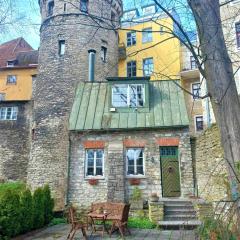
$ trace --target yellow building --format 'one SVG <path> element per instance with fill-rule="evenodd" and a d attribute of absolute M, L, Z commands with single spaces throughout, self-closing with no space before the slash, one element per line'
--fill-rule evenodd
<path fill-rule="evenodd" d="M 0 100 L 5 101 L 31 100 L 32 96 L 32 88 L 33 80 L 37 73 L 38 51 L 33 50 L 25 41 L 23 38 L 19 39 L 13 40 L 0 46 L 0 53 L 5 53 L 0 56 L 5 56 L 5 59 L 1 58 L 0 61 Z M 16 52 L 13 54 L 14 49 Z"/>
<path fill-rule="evenodd" d="M 119 51 L 120 55 L 119 66 L 119 77 L 151 76 L 151 80 L 160 79 L 174 79 L 179 78 L 180 66 L 180 43 L 178 39 L 172 37 L 172 34 L 166 33 L 169 32 L 175 31 L 173 21 L 163 13 L 158 13 L 155 5 L 149 5 L 142 8 L 140 15 L 137 9 L 136 9 L 125 12 L 123 16 L 121 30 L 119 30 Z"/>

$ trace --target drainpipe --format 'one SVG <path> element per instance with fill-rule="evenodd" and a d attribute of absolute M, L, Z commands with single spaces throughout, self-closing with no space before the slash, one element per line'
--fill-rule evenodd
<path fill-rule="evenodd" d="M 94 82 L 95 72 L 95 57 L 96 51 L 93 49 L 91 49 L 88 51 L 89 55 L 89 80 L 90 82 Z"/>

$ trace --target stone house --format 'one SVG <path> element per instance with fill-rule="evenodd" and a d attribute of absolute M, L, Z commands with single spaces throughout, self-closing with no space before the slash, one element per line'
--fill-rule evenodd
<path fill-rule="evenodd" d="M 68 187 L 68 201 L 84 208 L 95 201 L 124 201 L 130 198 L 136 184 L 141 189 L 143 200 L 148 200 L 150 194 L 155 192 L 161 197 L 186 197 L 193 194 L 193 179 L 192 162 L 188 119 L 183 94 L 173 81 L 151 81 L 145 77 L 138 77 L 134 78 L 109 78 L 107 82 L 84 82 L 79 84 L 70 117 L 70 149 Z"/>

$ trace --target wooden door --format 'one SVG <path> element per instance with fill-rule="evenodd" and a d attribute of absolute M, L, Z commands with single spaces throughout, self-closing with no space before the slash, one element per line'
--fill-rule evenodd
<path fill-rule="evenodd" d="M 160 150 L 161 167 L 162 179 L 162 189 L 163 197 L 180 197 L 181 193 L 180 182 L 180 174 L 178 156 L 178 148 L 176 147 L 161 147 Z"/>

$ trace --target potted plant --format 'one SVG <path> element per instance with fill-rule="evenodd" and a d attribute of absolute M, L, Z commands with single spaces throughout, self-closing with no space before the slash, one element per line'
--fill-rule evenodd
<path fill-rule="evenodd" d="M 129 179 L 130 184 L 133 185 L 139 185 L 141 181 L 140 180 L 139 178 L 133 178 Z"/>
<path fill-rule="evenodd" d="M 155 193 L 151 193 L 150 197 L 150 201 L 153 202 L 158 202 L 159 200 L 159 195 L 158 197 L 157 193 L 153 192 Z"/>
<path fill-rule="evenodd" d="M 98 183 L 98 179 L 89 179 L 88 182 L 90 185 L 97 185 Z"/>

